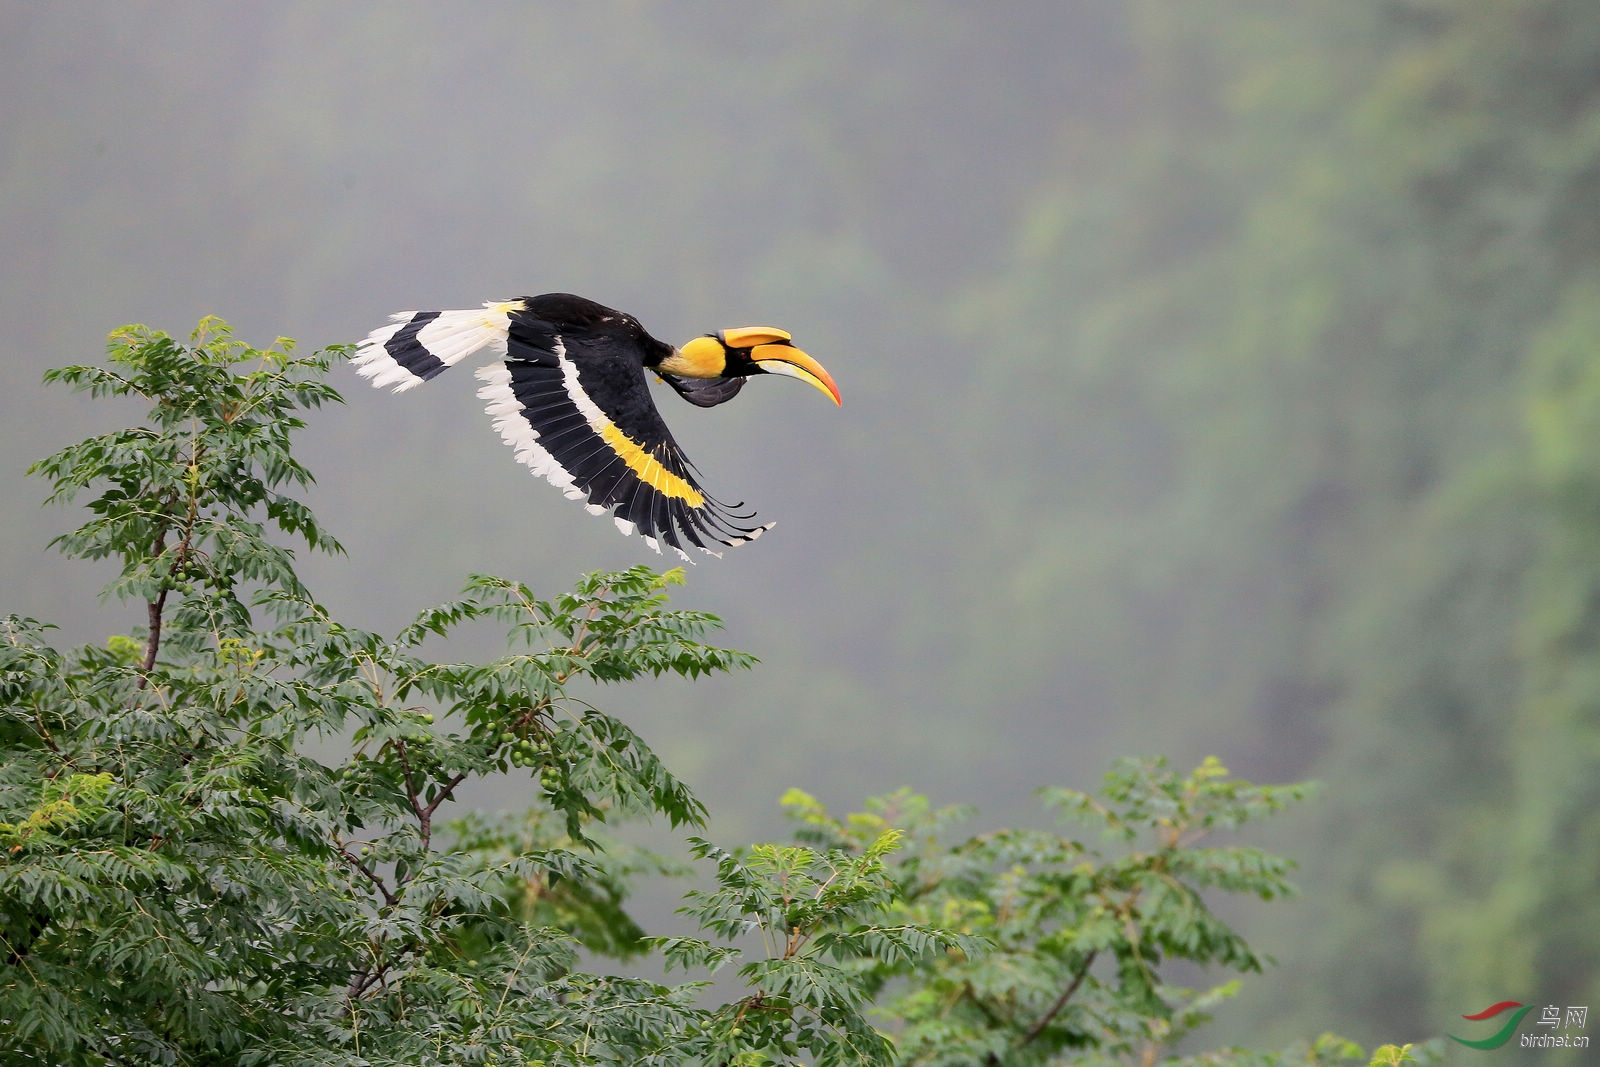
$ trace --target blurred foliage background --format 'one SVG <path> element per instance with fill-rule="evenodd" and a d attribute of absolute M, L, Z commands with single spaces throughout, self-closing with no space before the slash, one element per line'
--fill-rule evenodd
<path fill-rule="evenodd" d="M 1303 900 L 1245 930 L 1282 964 L 1225 1017 L 1224 1036 L 1260 1045 L 1330 1028 L 1368 1042 L 1434 1034 L 1496 999 L 1600 1005 L 1600 192 L 1600 11 L 1588 0 L 1221 0 L 1207 5 L 1066 0 L 1031 4 L 109 5 L 0 3 L 0 312 L 10 384 L 0 397 L 0 565 L 7 610 L 58 620 L 79 641 L 138 621 L 72 613 L 105 578 L 43 552 L 65 523 L 21 473 L 31 461 L 106 425 L 88 400 L 38 386 L 46 366 L 93 360 L 110 328 L 132 320 L 175 331 L 212 312 L 259 345 L 282 333 L 311 346 L 354 341 L 394 312 L 566 289 L 630 311 L 666 340 L 752 322 L 787 327 L 841 382 L 843 410 L 771 382 L 710 413 L 661 400 L 711 490 L 780 521 L 769 539 L 697 568 L 681 601 L 724 616 L 728 642 L 764 660 L 751 675 L 607 698 L 708 802 L 724 838 L 775 834 L 781 788 L 796 784 L 841 807 L 902 785 L 1025 822 L 1034 785 L 1085 785 L 1117 753 L 1158 752 L 1186 765 L 1211 752 L 1251 780 L 1322 779 L 1325 791 L 1269 845 L 1302 859 Z M 321 479 L 311 501 L 351 554 L 302 566 L 320 596 L 357 624 L 391 630 L 419 604 L 452 596 L 467 571 L 498 571 L 553 591 L 587 570 L 638 563 L 647 551 L 531 479 L 489 431 L 465 371 L 398 398 L 339 381 L 350 402 L 317 418 L 302 454 Z"/>

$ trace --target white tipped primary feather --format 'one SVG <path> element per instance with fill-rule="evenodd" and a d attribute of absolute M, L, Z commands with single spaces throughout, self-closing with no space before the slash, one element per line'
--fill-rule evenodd
<path fill-rule="evenodd" d="M 724 542 L 736 547 L 756 540 L 763 534 L 774 527 L 777 523 L 773 522 L 758 527 L 743 535 Z"/>
<path fill-rule="evenodd" d="M 352 365 L 361 376 L 367 378 L 377 387 L 399 385 L 401 389 L 420 380 L 391 357 L 386 350 L 385 345 L 415 313 L 405 312 L 390 317 L 395 320 L 393 324 L 374 330 L 357 345 L 357 353 L 352 360 Z"/>
<path fill-rule="evenodd" d="M 614 523 L 619 531 L 625 536 L 632 536 L 637 528 L 634 523 L 620 516 L 614 516 Z"/>

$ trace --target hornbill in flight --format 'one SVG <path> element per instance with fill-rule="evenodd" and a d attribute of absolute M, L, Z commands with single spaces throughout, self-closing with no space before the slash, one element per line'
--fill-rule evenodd
<path fill-rule="evenodd" d="M 617 528 L 627 535 L 638 532 L 657 553 L 661 540 L 686 560 L 684 542 L 717 556 L 710 544 L 737 545 L 755 539 L 773 525 L 744 526 L 754 513 L 738 513 L 707 494 L 655 407 L 645 373 L 650 370 L 692 404 L 708 408 L 733 398 L 752 374 L 783 374 L 810 383 L 840 404 L 838 389 L 826 370 L 792 343 L 788 332 L 768 327 L 741 327 L 704 335 L 676 348 L 649 335 L 634 317 L 575 295 L 559 293 L 488 303 L 475 310 L 401 312 L 358 344 L 352 365 L 375 386 L 410 390 L 478 351 L 488 349 L 498 360 L 478 370 L 479 392 L 499 434 L 520 460 L 595 515 L 611 511 Z"/>

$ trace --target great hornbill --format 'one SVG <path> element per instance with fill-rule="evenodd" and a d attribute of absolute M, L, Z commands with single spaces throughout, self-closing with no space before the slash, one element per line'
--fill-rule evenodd
<path fill-rule="evenodd" d="M 792 343 L 788 332 L 768 327 L 742 327 L 699 336 L 678 348 L 650 336 L 635 318 L 576 295 L 558 293 L 485 304 L 476 310 L 403 312 L 359 343 L 352 365 L 375 385 L 399 392 L 415 387 L 476 352 L 488 349 L 500 360 L 478 369 L 479 391 L 497 431 L 520 460 L 595 515 L 612 510 L 616 526 L 626 535 L 638 532 L 657 553 L 661 540 L 684 558 L 683 540 L 716 556 L 707 541 L 732 546 L 754 540 L 773 525 L 742 526 L 754 513 L 738 513 L 706 493 L 655 407 L 645 373 L 651 370 L 690 403 L 708 408 L 733 398 L 752 374 L 783 374 L 810 383 L 840 404 L 838 389 L 827 371 Z"/>

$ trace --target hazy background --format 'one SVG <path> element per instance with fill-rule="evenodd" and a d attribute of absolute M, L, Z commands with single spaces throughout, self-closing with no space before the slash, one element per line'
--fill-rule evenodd
<path fill-rule="evenodd" d="M 1117 754 L 1216 755 L 1251 779 L 1320 778 L 1323 796 L 1264 841 L 1302 861 L 1303 900 L 1244 915 L 1247 929 L 1281 964 L 1226 1015 L 1225 1037 L 1260 1045 L 1331 1028 L 1366 1041 L 1425 1038 L 1496 1000 L 1600 1006 L 1600 12 L 1589 0 L 955 4 L 27 4 L 0 0 L 0 320 L 9 385 L 0 395 L 0 608 L 57 622 L 71 642 L 132 628 L 139 611 L 94 603 L 104 575 L 43 551 L 74 516 L 44 509 L 28 463 L 117 419 L 116 407 L 38 385 L 45 367 L 97 359 L 109 329 L 132 320 L 184 335 L 202 314 L 223 315 L 252 344 L 287 334 L 309 348 L 357 340 L 391 313 L 566 289 L 632 312 L 664 340 L 746 323 L 782 325 L 837 378 L 843 409 L 787 380 L 759 381 L 728 406 L 702 412 L 661 391 L 660 406 L 712 491 L 780 523 L 767 539 L 694 568 L 679 602 L 721 614 L 728 642 L 763 659 L 753 674 L 695 685 L 655 683 L 603 694 L 710 804 L 723 842 L 779 833 L 775 797 L 796 784 L 842 809 L 903 784 L 983 808 L 985 826 L 1033 818 L 1030 789 L 1047 783 L 1089 788 Z M 345 619 L 388 631 L 483 570 L 559 590 L 583 570 L 659 560 L 528 475 L 490 430 L 465 367 L 398 398 L 338 372 L 349 405 L 317 414 L 303 452 L 320 479 L 311 501 L 350 556 L 305 561 L 312 587 Z"/>

